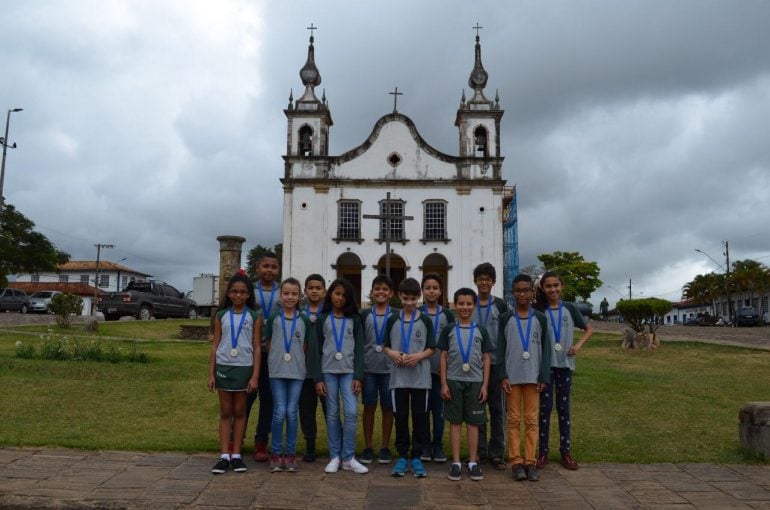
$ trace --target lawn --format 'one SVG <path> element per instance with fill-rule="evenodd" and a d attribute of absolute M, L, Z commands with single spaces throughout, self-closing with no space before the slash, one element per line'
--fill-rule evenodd
<path fill-rule="evenodd" d="M 35 337 L 0 331 L 0 382 L 4 389 L 0 401 L 4 419 L 0 423 L 0 445 L 57 446 L 89 449 L 205 451 L 216 451 L 217 398 L 205 389 L 209 343 L 151 340 L 174 337 L 181 321 L 129 322 L 104 324 L 100 333 L 107 336 L 152 339 L 141 343 L 141 350 L 151 356 L 148 364 L 26 360 L 15 358 L 15 341 L 37 341 Z M 657 352 L 623 352 L 618 335 L 596 335 L 581 352 L 573 386 L 572 409 L 573 452 L 579 461 L 606 462 L 755 462 L 738 448 L 737 413 L 743 402 L 767 399 L 770 394 L 770 352 L 694 343 L 669 343 Z M 319 446 L 325 451 L 325 429 L 320 418 Z M 551 444 L 558 446 L 557 421 L 554 417 Z M 128 342 L 113 340 L 128 348 Z M 254 420 L 248 429 L 253 433 Z"/>

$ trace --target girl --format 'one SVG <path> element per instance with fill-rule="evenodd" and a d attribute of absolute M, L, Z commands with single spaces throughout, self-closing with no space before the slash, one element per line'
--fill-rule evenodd
<path fill-rule="evenodd" d="M 592 326 L 586 324 L 574 303 L 561 301 L 564 283 L 559 273 L 548 271 L 540 279 L 539 305 L 543 307 L 553 340 L 551 348 L 551 381 L 541 394 L 539 416 L 540 421 L 539 434 L 539 450 L 537 467 L 541 468 L 548 463 L 550 418 L 554 401 L 554 391 L 559 422 L 561 465 L 568 470 L 577 470 L 579 466 L 571 454 L 570 423 L 570 399 L 572 376 L 575 369 L 575 356 L 594 333 Z M 573 343 L 574 328 L 581 328 L 584 332 L 578 343 Z"/>
<path fill-rule="evenodd" d="M 367 473 L 368 469 L 354 458 L 357 423 L 357 396 L 361 391 L 364 374 L 363 352 L 364 340 L 363 330 L 352 286 L 347 280 L 339 279 L 332 282 L 326 294 L 322 311 L 316 322 L 315 341 L 312 350 L 312 363 L 317 394 L 326 397 L 327 423 L 327 433 L 331 461 L 324 469 L 326 473 L 336 473 L 342 463 L 342 468 L 360 474 Z M 340 395 L 344 406 L 344 427 L 340 422 Z"/>
<path fill-rule="evenodd" d="M 247 394 L 257 390 L 261 353 L 260 341 L 262 321 L 258 320 L 252 282 L 242 269 L 229 280 L 224 301 L 215 318 L 213 342 L 209 360 L 209 374 L 208 387 L 211 392 L 217 389 L 220 403 L 219 436 L 221 452 L 220 459 L 211 471 L 215 474 L 224 474 L 230 466 L 235 472 L 245 472 L 247 469 L 241 458 L 241 450 L 245 427 L 245 415 Z"/>
<path fill-rule="evenodd" d="M 298 404 L 303 383 L 306 376 L 306 354 L 312 332 L 311 320 L 300 314 L 298 306 L 300 298 L 300 282 L 293 278 L 288 278 L 280 284 L 280 309 L 268 317 L 265 323 L 265 334 L 268 352 L 267 358 L 273 402 L 271 455 L 269 467 L 272 472 L 284 470 L 290 472 L 297 472 L 296 453 L 296 442 L 298 423 Z M 284 447 L 283 440 L 284 422 L 286 426 L 286 442 Z"/>

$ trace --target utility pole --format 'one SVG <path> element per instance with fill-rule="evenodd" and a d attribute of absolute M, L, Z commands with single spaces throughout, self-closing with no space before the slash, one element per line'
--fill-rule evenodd
<path fill-rule="evenodd" d="M 97 249 L 97 253 L 95 275 L 95 284 L 94 297 L 92 305 L 92 316 L 96 319 L 97 311 L 98 294 L 99 282 L 100 256 L 101 248 L 110 249 L 114 248 L 114 245 L 108 244 L 96 244 L 94 245 Z"/>
<path fill-rule="evenodd" d="M 633 279 L 629 278 L 629 283 L 628 287 L 629 293 L 629 300 L 633 299 L 632 298 L 632 280 Z"/>
<path fill-rule="evenodd" d="M 728 298 L 728 311 L 730 320 L 733 321 L 733 311 L 732 300 L 731 295 L 732 285 L 730 281 L 730 270 L 729 247 L 729 241 L 725 240 L 723 243 L 725 247 L 724 255 L 726 256 L 726 283 Z M 735 326 L 735 324 L 732 325 Z"/>
<path fill-rule="evenodd" d="M 24 110 L 21 108 L 8 109 L 7 114 L 5 128 L 5 136 L 0 138 L 0 145 L 2 145 L 2 159 L 0 163 L 0 211 L 1 213 L 4 203 L 4 197 L 3 193 L 4 185 L 5 167 L 7 148 L 15 149 L 17 146 L 15 142 L 10 146 L 8 142 L 9 130 L 9 126 L 11 113 L 20 112 Z"/>

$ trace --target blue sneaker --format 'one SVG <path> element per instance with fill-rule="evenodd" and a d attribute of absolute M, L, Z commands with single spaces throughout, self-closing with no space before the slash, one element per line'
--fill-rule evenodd
<path fill-rule="evenodd" d="M 406 458 L 400 457 L 395 464 L 391 472 L 392 476 L 398 476 L 400 477 L 405 475 L 408 467 L 408 462 Z"/>
<path fill-rule="evenodd" d="M 418 458 L 413 458 L 411 463 L 411 467 L 415 478 L 423 478 L 427 476 L 427 473 L 423 465 L 422 461 Z"/>

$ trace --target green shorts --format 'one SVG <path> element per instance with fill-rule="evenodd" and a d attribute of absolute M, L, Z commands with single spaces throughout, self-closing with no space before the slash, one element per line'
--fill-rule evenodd
<path fill-rule="evenodd" d="M 253 366 L 236 366 L 216 364 L 215 369 L 215 384 L 217 389 L 225 391 L 247 391 L 248 382 L 253 373 Z"/>
<path fill-rule="evenodd" d="M 459 424 L 466 423 L 472 425 L 484 425 L 486 422 L 486 416 L 485 403 L 479 402 L 478 396 L 483 384 L 482 382 L 468 382 L 449 380 L 447 381 L 451 394 L 451 399 L 445 402 L 445 407 L 444 412 L 446 420 L 453 424 Z"/>

